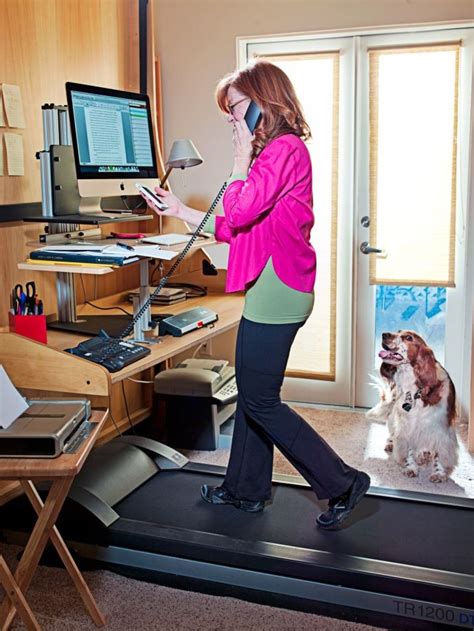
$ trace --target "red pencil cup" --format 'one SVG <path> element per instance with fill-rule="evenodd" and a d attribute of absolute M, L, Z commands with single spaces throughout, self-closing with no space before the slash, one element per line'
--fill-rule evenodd
<path fill-rule="evenodd" d="M 9 323 L 10 331 L 23 336 L 47 344 L 46 315 L 14 315 L 9 312 Z"/>

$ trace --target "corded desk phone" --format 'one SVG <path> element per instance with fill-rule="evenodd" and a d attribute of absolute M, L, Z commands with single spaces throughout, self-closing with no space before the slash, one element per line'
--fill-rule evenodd
<path fill-rule="evenodd" d="M 237 397 L 237 387 L 235 379 L 235 368 L 228 365 L 228 361 L 213 359 L 197 359 L 191 358 L 183 361 L 175 367 L 164 371 L 158 374 L 155 379 L 155 392 L 160 394 L 211 398 L 220 404 L 226 404 L 234 402 Z"/>

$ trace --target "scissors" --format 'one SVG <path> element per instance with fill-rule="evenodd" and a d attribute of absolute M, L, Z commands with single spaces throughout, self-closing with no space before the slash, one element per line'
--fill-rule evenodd
<path fill-rule="evenodd" d="M 25 292 L 21 284 L 17 284 L 14 288 L 13 293 L 14 308 L 17 315 L 30 315 L 34 314 L 35 307 L 36 287 L 34 281 L 28 281 L 25 286 Z"/>

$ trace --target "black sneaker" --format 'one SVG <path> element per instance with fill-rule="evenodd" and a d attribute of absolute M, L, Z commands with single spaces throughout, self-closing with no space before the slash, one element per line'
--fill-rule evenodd
<path fill-rule="evenodd" d="M 206 485 L 201 485 L 201 497 L 207 502 L 214 504 L 229 504 L 247 512 L 259 512 L 263 511 L 265 505 L 265 501 L 240 500 L 235 498 L 221 486 L 213 487 Z"/>
<path fill-rule="evenodd" d="M 348 491 L 340 496 L 329 501 L 327 511 L 318 516 L 317 520 L 317 524 L 320 528 L 328 530 L 338 530 L 354 508 L 361 500 L 368 490 L 370 486 L 370 477 L 364 472 L 360 471 Z"/>

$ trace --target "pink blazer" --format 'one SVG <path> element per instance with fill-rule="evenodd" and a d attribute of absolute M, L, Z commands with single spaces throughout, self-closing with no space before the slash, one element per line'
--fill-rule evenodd
<path fill-rule="evenodd" d="M 309 153 L 303 141 L 294 134 L 286 134 L 271 141 L 257 157 L 246 180 L 235 180 L 228 187 L 223 198 L 224 216 L 216 216 L 215 233 L 216 240 L 230 243 L 229 261 L 227 275 L 226 292 L 242 291 L 257 278 L 271 256 L 275 271 L 281 281 L 293 289 L 310 293 L 314 287 L 316 271 L 316 253 L 310 242 L 310 232 L 314 222 L 312 206 L 312 171 Z"/>

